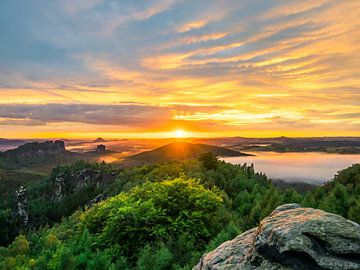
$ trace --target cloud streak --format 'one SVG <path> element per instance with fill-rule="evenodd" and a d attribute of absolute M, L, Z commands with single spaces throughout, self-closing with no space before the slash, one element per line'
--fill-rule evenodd
<path fill-rule="evenodd" d="M 20 119 L 24 123 L 28 122 L 28 125 L 44 125 L 48 123 L 56 123 L 69 122 L 103 125 L 120 125 L 143 126 L 152 121 L 156 122 L 167 121 L 171 118 L 171 111 L 169 108 L 165 108 L 154 106 L 128 104 L 122 105 L 105 105 L 83 104 L 52 104 L 36 105 L 14 104 L 2 105 L 0 108 L 0 117 L 7 119 L 7 121 L 0 122 L 0 124 L 10 124 L 12 119 L 16 124 Z"/>
<path fill-rule="evenodd" d="M 293 1 L 235 1 L 182 0 L 120 1 L 84 0 L 53 2 L 49 1 L 27 1 L 21 10 L 15 1 L 5 0 L 0 11 L 0 29 L 2 40 L 0 47 L 0 132 L 6 131 L 1 127 L 15 125 L 20 131 L 21 126 L 51 126 L 57 123 L 81 123 L 85 125 L 98 125 L 123 126 L 140 131 L 148 125 L 165 130 L 178 124 L 190 129 L 223 130 L 241 134 L 244 130 L 268 133 L 280 132 L 285 135 L 306 129 L 313 130 L 315 124 L 322 133 L 339 134 L 339 125 L 343 128 L 342 134 L 360 135 L 359 97 L 360 73 L 358 66 L 360 59 L 360 19 L 356 11 L 360 9 L 359 1 L 326 0 L 297 2 Z"/>

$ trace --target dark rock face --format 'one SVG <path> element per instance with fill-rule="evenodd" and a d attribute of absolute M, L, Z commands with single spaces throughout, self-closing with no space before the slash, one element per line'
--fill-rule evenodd
<path fill-rule="evenodd" d="M 98 153 L 102 153 L 106 151 L 106 146 L 102 144 L 101 144 L 97 146 L 96 152 Z"/>
<path fill-rule="evenodd" d="M 230 241 L 225 242 L 213 251 L 203 256 L 198 264 L 192 270 L 224 270 L 247 269 L 294 269 L 298 270 L 315 269 L 360 269 L 360 225 L 350 221 L 340 216 L 311 208 L 303 208 L 296 204 L 288 204 L 277 207 L 268 217 L 261 221 L 259 227 L 250 230 Z"/>
<path fill-rule="evenodd" d="M 53 150 L 56 152 L 54 153 L 59 152 L 64 152 L 65 150 L 65 145 L 64 141 L 56 140 L 53 144 Z"/>
<path fill-rule="evenodd" d="M 114 181 L 116 174 L 104 174 L 97 170 L 88 169 L 84 169 L 73 174 L 67 175 L 63 173 L 59 173 L 55 178 L 54 183 L 54 191 L 52 197 L 53 201 L 60 201 L 70 194 L 74 194 L 82 190 L 87 187 L 97 187 L 104 186 L 108 185 Z"/>

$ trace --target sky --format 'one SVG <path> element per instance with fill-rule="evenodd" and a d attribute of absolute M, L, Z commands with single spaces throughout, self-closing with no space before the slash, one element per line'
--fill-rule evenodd
<path fill-rule="evenodd" d="M 122 0 L 26 0 L 20 1 L 2 0 L 0 11 L 0 138 L 84 138 L 169 137 L 178 129 L 187 136 L 217 137 L 224 136 L 262 137 L 285 136 L 360 136 L 360 1 L 354 0 L 287 1 L 283 0 L 148 0 L 144 1 Z"/>

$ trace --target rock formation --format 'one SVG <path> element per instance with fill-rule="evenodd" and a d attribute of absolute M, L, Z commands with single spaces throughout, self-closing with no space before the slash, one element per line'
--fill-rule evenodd
<path fill-rule="evenodd" d="M 99 153 L 104 153 L 106 150 L 106 146 L 102 144 L 101 144 L 97 146 L 96 152 Z"/>
<path fill-rule="evenodd" d="M 8 158 L 14 158 L 18 159 L 25 158 L 30 158 L 32 159 L 41 157 L 43 158 L 48 156 L 66 152 L 65 145 L 64 141 L 56 140 L 58 141 L 48 141 L 40 143 L 38 142 L 27 143 L 18 147 L 18 148 L 4 152 L 5 157 Z"/>
<path fill-rule="evenodd" d="M 287 204 L 278 207 L 267 217 L 261 221 L 258 227 L 252 229 L 221 245 L 213 251 L 203 256 L 197 266 L 192 270 L 211 270 L 260 269 L 293 269 L 297 270 L 316 269 L 360 269 L 360 225 L 334 214 L 311 208 L 303 208 L 296 204 Z"/>
<path fill-rule="evenodd" d="M 79 192 L 85 188 L 90 186 L 95 187 L 106 186 L 113 182 L 116 176 L 116 173 L 111 173 L 105 174 L 98 170 L 88 169 L 82 169 L 82 170 L 69 174 L 60 173 L 55 177 L 54 182 L 54 190 L 52 198 L 55 201 L 59 201 L 63 200 L 67 196 Z"/>
<path fill-rule="evenodd" d="M 58 140 L 57 140 L 53 142 L 53 144 L 52 148 L 55 153 L 62 152 L 63 152 L 67 149 L 65 149 L 65 145 L 64 141 Z M 51 140 L 49 143 L 51 144 Z"/>
<path fill-rule="evenodd" d="M 62 200 L 63 196 L 65 192 L 65 178 L 64 174 L 60 173 L 60 174 L 56 176 L 54 186 L 55 184 L 55 192 L 54 190 L 55 196 L 55 201 L 58 201 Z"/>
<path fill-rule="evenodd" d="M 20 217 L 21 218 L 24 225 L 27 226 L 29 221 L 28 207 L 28 203 L 26 195 L 26 189 L 22 186 L 20 186 L 20 187 L 16 192 L 17 203 L 18 209 L 17 213 Z"/>

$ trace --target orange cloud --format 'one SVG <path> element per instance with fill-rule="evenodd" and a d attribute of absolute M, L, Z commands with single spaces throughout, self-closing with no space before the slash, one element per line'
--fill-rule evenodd
<path fill-rule="evenodd" d="M 70 33 L 70 43 L 57 43 L 57 39 L 44 32 L 41 37 L 49 44 L 56 43 L 55 49 L 69 53 L 60 60 L 72 60 L 59 68 L 36 68 L 46 61 L 37 55 L 34 70 L 18 63 L 13 64 L 15 72 L 11 73 L 11 65 L 5 67 L 0 63 L 0 106 L 12 104 L 74 104 L 111 105 L 129 102 L 150 106 L 158 109 L 150 112 L 142 125 L 103 124 L 104 131 L 112 136 L 126 132 L 130 134 L 141 133 L 172 132 L 179 125 L 186 130 L 200 133 L 210 131 L 217 134 L 279 134 L 309 134 L 314 130 L 320 134 L 360 134 L 359 96 L 360 74 L 358 66 L 360 59 L 360 19 L 357 12 L 360 8 L 360 1 L 327 1 L 291 2 L 268 6 L 259 4 L 255 10 L 252 2 L 239 4 L 236 0 L 231 7 L 219 1 L 205 7 L 181 1 L 158 1 L 154 4 L 134 6 L 116 5 L 107 13 L 108 17 L 99 16 L 100 11 L 92 12 L 101 3 L 96 1 L 83 5 L 79 3 L 73 8 L 66 10 L 68 19 L 75 19 L 73 26 L 80 37 Z M 14 136 L 21 126 L 30 134 L 50 134 L 54 132 L 94 134 L 102 123 L 81 122 L 79 127 L 67 119 L 62 119 L 64 124 L 62 128 L 53 123 L 27 117 L 10 117 L 4 114 L 0 119 L 0 133 Z M 90 28 L 78 25 L 84 20 L 88 23 L 89 18 L 93 19 L 91 26 L 99 26 L 98 32 L 83 36 L 81 30 Z M 175 9 L 186 4 L 188 8 L 186 16 Z M 157 121 L 151 121 L 151 116 L 159 116 L 154 111 L 164 115 Z M 75 68 L 67 73 L 57 72 L 72 68 L 73 64 Z M 72 32 L 70 28 L 64 26 L 66 34 Z M 192 109 L 180 109 L 192 105 Z M 82 17 L 81 12 L 90 16 Z"/>
<path fill-rule="evenodd" d="M 195 21 L 189 22 L 181 26 L 178 30 L 178 32 L 183 33 L 183 32 L 187 32 L 194 29 L 198 29 L 204 27 L 207 23 L 206 21 L 200 20 L 199 21 Z"/>

